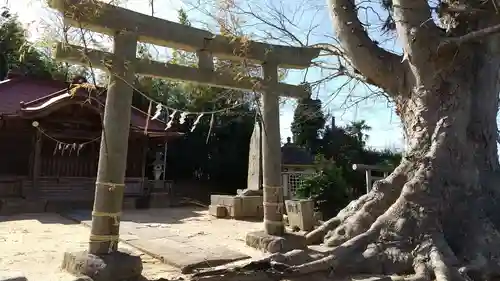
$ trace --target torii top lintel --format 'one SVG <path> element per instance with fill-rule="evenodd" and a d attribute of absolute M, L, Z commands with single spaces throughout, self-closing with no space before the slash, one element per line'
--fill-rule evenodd
<path fill-rule="evenodd" d="M 157 18 L 95 0 L 47 0 L 50 7 L 64 14 L 66 23 L 78 27 L 82 25 L 87 29 L 97 32 L 110 35 L 122 30 L 134 32 L 138 35 L 138 40 L 142 42 L 193 52 L 204 50 L 211 52 L 215 56 L 223 59 L 236 60 L 245 59 L 262 64 L 269 60 L 283 68 L 302 69 L 309 67 L 313 59 L 319 56 L 320 49 L 294 47 L 269 44 L 247 40 L 241 41 L 219 35 L 215 35 L 208 31 Z"/>

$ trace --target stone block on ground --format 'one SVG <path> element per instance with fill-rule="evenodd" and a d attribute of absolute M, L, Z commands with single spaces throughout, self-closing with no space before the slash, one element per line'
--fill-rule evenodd
<path fill-rule="evenodd" d="M 65 252 L 61 268 L 68 272 L 77 276 L 88 276 L 94 281 L 119 281 L 134 280 L 140 277 L 143 269 L 142 262 L 140 257 L 123 252 L 115 252 L 99 256 L 91 254 L 86 251 L 81 252 Z"/>
<path fill-rule="evenodd" d="M 222 206 L 224 206 L 227 210 L 230 217 L 234 218 L 236 214 L 241 214 L 242 210 L 242 198 L 234 196 L 228 195 L 211 195 L 211 205 Z"/>
<path fill-rule="evenodd" d="M 172 206 L 171 201 L 171 194 L 167 192 L 154 192 L 150 194 L 150 208 L 167 208 Z"/>
<path fill-rule="evenodd" d="M 242 218 L 262 219 L 263 217 L 263 197 L 261 196 L 243 196 L 242 199 L 242 213 L 240 214 L 236 214 L 235 219 Z"/>
<path fill-rule="evenodd" d="M 263 190 L 259 189 L 260 190 L 248 189 L 238 189 L 237 191 L 237 195 L 240 196 L 263 196 Z"/>
<path fill-rule="evenodd" d="M 289 225 L 292 228 L 297 228 L 304 231 L 309 231 L 313 230 L 316 224 L 316 220 L 314 216 L 314 201 L 307 199 L 301 199 L 299 200 L 285 200 L 286 211 L 287 213 Z"/>
<path fill-rule="evenodd" d="M 195 247 L 187 242 L 183 243 L 165 238 L 160 238 L 156 239 L 139 239 L 128 241 L 127 244 L 167 264 L 171 265 L 180 269 L 182 274 L 188 274 L 197 269 L 210 267 L 214 267 L 227 264 L 236 261 L 250 258 L 250 256 L 244 254 L 226 247 L 220 246 L 214 246 L 208 245 L 202 248 Z"/>
<path fill-rule="evenodd" d="M 28 280 L 23 274 L 18 272 L 0 271 L 0 281 L 28 281 Z"/>
<path fill-rule="evenodd" d="M 209 205 L 209 214 L 217 218 L 224 218 L 228 216 L 226 207 L 219 205 Z"/>
<path fill-rule="evenodd" d="M 135 212 L 141 216 L 134 216 L 140 221 L 142 217 L 148 219 L 143 222 L 133 222 L 129 220 L 126 211 L 120 225 L 120 241 L 167 264 L 171 265 L 180 269 L 182 273 L 191 273 L 196 269 L 223 265 L 237 261 L 250 258 L 250 256 L 239 251 L 231 249 L 225 242 L 226 237 L 217 235 L 213 239 L 218 240 L 213 243 L 199 242 L 197 238 L 185 233 L 170 229 L 170 227 L 163 227 L 164 223 L 151 223 L 152 216 L 148 215 L 154 212 L 154 209 L 147 212 Z M 65 213 L 68 218 L 79 221 L 83 224 L 90 227 L 91 223 L 91 211 L 77 211 Z M 192 215 L 193 208 L 178 208 L 180 209 L 167 210 L 165 214 L 172 213 Z M 200 232 L 195 234 L 203 235 Z M 175 220 L 179 220 L 178 216 Z"/>
<path fill-rule="evenodd" d="M 227 210 L 228 216 L 235 219 L 263 219 L 263 196 L 241 196 L 219 195 L 211 195 L 211 205 L 217 206 L 215 205 L 224 206 Z"/>
<path fill-rule="evenodd" d="M 277 253 L 279 252 L 284 253 L 292 250 L 299 249 L 306 249 L 307 247 L 305 236 L 299 234 L 291 233 L 286 233 L 282 236 L 275 236 L 265 233 L 265 231 L 258 231 L 256 232 L 251 232 L 246 235 L 246 245 L 256 249 L 271 253 Z"/>

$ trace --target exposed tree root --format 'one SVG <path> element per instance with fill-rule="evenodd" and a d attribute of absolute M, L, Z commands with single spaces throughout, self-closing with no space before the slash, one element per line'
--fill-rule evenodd
<path fill-rule="evenodd" d="M 403 163 L 391 176 L 376 185 L 373 191 L 352 203 L 342 211 L 322 229 L 315 232 L 325 236 L 325 245 L 341 243 L 323 255 L 311 255 L 309 251 L 296 250 L 282 254 L 275 254 L 265 259 L 253 262 L 241 267 L 197 273 L 194 278 L 219 276 L 218 281 L 244 273 L 248 276 L 252 272 L 265 272 L 273 281 L 320 272 L 329 272 L 334 275 L 357 274 L 361 273 L 391 275 L 393 281 L 477 281 L 489 280 L 495 276 L 500 276 L 500 267 L 497 261 L 500 256 L 500 233 L 494 223 L 480 212 L 470 212 L 467 218 L 459 218 L 471 224 L 456 225 L 464 229 L 443 229 L 438 215 L 432 207 L 436 201 L 428 199 L 426 194 L 420 192 L 428 171 L 422 163 L 412 175 L 407 172 L 411 165 Z M 396 184 L 403 185 L 399 189 Z M 460 244 L 456 239 L 462 239 Z M 365 227 L 369 221 L 369 227 Z"/>
<path fill-rule="evenodd" d="M 409 162 L 403 161 L 386 179 L 376 182 L 371 192 L 353 201 L 346 207 L 335 217 L 327 221 L 321 226 L 306 235 L 307 244 L 316 244 L 324 241 L 326 245 L 332 247 L 340 245 L 344 242 L 367 230 L 377 217 L 384 213 L 387 209 L 398 197 L 402 187 L 408 179 L 409 173 L 411 166 Z"/>

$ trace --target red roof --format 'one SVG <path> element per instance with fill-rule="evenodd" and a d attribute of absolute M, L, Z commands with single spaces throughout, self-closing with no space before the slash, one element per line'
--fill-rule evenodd
<path fill-rule="evenodd" d="M 68 97 L 68 88 L 69 84 L 61 81 L 36 79 L 36 78 L 21 76 L 14 77 L 0 82 L 0 115 L 20 116 L 21 117 L 26 116 L 28 107 L 32 113 L 48 109 L 54 105 L 74 98 L 78 101 L 78 97 Z M 134 129 L 143 130 L 146 124 L 148 114 L 132 106 L 131 118 L 131 125 Z M 157 120 L 149 120 L 148 127 L 148 132 L 153 133 L 166 133 L 164 129 L 166 126 L 164 122 Z M 105 101 L 105 94 L 98 97 L 92 97 L 94 102 L 91 102 L 103 112 L 103 105 Z M 168 132 L 168 135 L 180 135 L 180 133 L 172 132 Z M 88 92 L 86 92 L 85 98 L 88 99 Z M 58 100 L 54 102 L 50 101 Z"/>
<path fill-rule="evenodd" d="M 19 115 L 21 108 L 20 102 L 29 102 L 62 90 L 68 87 L 68 84 L 60 81 L 35 79 L 26 77 L 15 77 L 0 82 L 0 114 L 7 115 Z"/>

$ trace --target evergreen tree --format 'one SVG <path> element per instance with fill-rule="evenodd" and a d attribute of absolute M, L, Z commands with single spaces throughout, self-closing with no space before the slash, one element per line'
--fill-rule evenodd
<path fill-rule="evenodd" d="M 291 128 L 294 142 L 295 143 L 308 149 L 311 153 L 315 154 L 319 152 L 320 143 L 319 138 L 320 131 L 324 128 L 326 122 L 324 114 L 322 110 L 322 105 L 321 100 L 317 99 L 306 98 L 300 100 L 294 112 L 294 117 Z"/>
<path fill-rule="evenodd" d="M 368 134 L 366 134 L 366 132 L 371 130 L 371 127 L 367 125 L 366 121 L 365 120 L 361 120 L 359 121 L 355 121 L 351 122 L 347 127 L 346 125 L 346 131 L 351 135 L 355 137 L 359 143 L 363 144 L 363 146 L 365 145 L 367 140 L 368 140 Z"/>
<path fill-rule="evenodd" d="M 26 75 L 33 77 L 44 78 L 57 78 L 66 77 L 67 71 L 62 64 L 57 63 L 51 58 L 45 55 L 27 40 L 26 31 L 18 20 L 17 16 L 13 15 L 6 9 L 0 15 L 0 80 L 4 80 L 9 70 L 15 69 Z"/>

